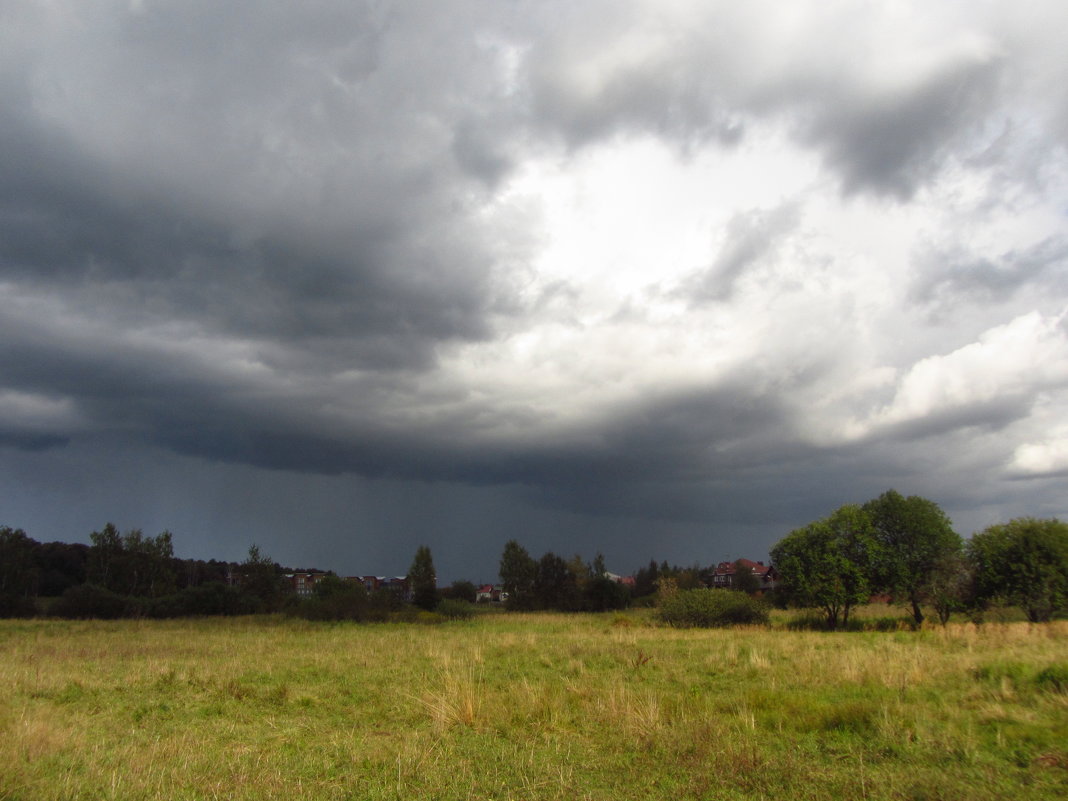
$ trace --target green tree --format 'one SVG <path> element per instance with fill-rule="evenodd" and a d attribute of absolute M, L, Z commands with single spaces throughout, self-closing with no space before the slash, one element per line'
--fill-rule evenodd
<path fill-rule="evenodd" d="M 454 580 L 446 591 L 448 599 L 464 601 L 472 604 L 476 602 L 478 589 L 472 581 L 464 580 Z"/>
<path fill-rule="evenodd" d="M 533 590 L 537 606 L 546 609 L 555 609 L 561 611 L 576 611 L 580 607 L 581 599 L 576 577 L 565 560 L 552 552 L 546 552 L 538 562 L 536 567 Z"/>
<path fill-rule="evenodd" d="M 962 551 L 945 553 L 935 561 L 933 568 L 921 588 L 922 595 L 934 609 L 941 624 L 945 626 L 954 612 L 964 611 L 973 605 L 974 575 L 971 564 Z"/>
<path fill-rule="evenodd" d="M 776 592 L 790 605 L 805 608 L 817 608 L 823 611 L 829 628 L 847 625 L 852 607 L 867 601 L 871 594 L 873 569 L 879 560 L 879 544 L 872 521 L 860 506 L 846 504 L 828 517 L 791 532 L 771 550 L 771 559 L 780 576 L 780 585 Z"/>
<path fill-rule="evenodd" d="M 126 584 L 124 589 L 126 594 L 144 597 L 158 597 L 176 591 L 176 575 L 173 552 L 173 537 L 169 531 L 165 531 L 154 537 L 145 537 L 139 529 L 134 529 L 123 536 L 122 541 Z"/>
<path fill-rule="evenodd" d="M 242 594 L 252 598 L 258 611 L 273 612 L 280 608 L 284 593 L 278 566 L 270 557 L 262 553 L 258 545 L 253 543 L 249 548 L 247 557 L 238 569 Z"/>
<path fill-rule="evenodd" d="M 750 567 L 741 560 L 737 560 L 733 565 L 734 569 L 733 580 L 731 589 L 751 595 L 756 594 L 761 588 L 761 583 L 760 578 L 755 575 Z"/>
<path fill-rule="evenodd" d="M 975 588 L 977 600 L 982 603 L 1000 600 L 1021 607 L 1031 622 L 1049 621 L 1054 612 L 1068 607 L 1068 524 L 1055 519 L 1037 519 L 1027 517 L 992 526 L 973 536 L 968 546 L 968 552 L 975 574 Z"/>
<path fill-rule="evenodd" d="M 413 595 L 413 603 L 417 606 L 431 612 L 437 605 L 440 599 L 436 583 L 436 574 L 430 549 L 422 544 L 417 550 L 408 573 L 408 578 Z"/>
<path fill-rule="evenodd" d="M 526 549 L 513 539 L 505 544 L 500 561 L 499 574 L 503 590 L 508 596 L 507 606 L 511 609 L 531 609 L 535 603 L 534 591 L 534 581 L 537 570 L 537 564 Z"/>
<path fill-rule="evenodd" d="M 0 616 L 32 614 L 34 609 L 33 598 L 36 594 L 38 573 L 36 566 L 36 551 L 40 545 L 25 534 L 23 530 L 2 526 L 0 530 Z"/>
<path fill-rule="evenodd" d="M 593 576 L 586 584 L 583 594 L 584 608 L 590 611 L 597 612 L 624 608 L 630 603 L 630 593 L 627 587 L 605 576 Z"/>
<path fill-rule="evenodd" d="M 89 550 L 87 569 L 87 581 L 121 595 L 145 597 L 157 597 L 176 591 L 176 575 L 172 536 L 170 532 L 165 531 L 155 537 L 145 537 L 139 528 L 120 534 L 116 526 L 109 521 L 101 531 L 90 533 L 91 546 Z"/>
<path fill-rule="evenodd" d="M 589 567 L 589 573 L 594 577 L 605 577 L 607 570 L 605 559 L 602 553 L 598 552 Z"/>
<path fill-rule="evenodd" d="M 963 542 L 942 509 L 934 502 L 918 496 L 904 497 L 893 489 L 866 503 L 863 508 L 872 519 L 880 545 L 880 563 L 876 567 L 875 579 L 879 589 L 887 591 L 894 599 L 909 602 L 916 625 L 924 621 L 921 604 L 931 600 L 926 591 L 934 579 L 934 571 L 943 567 L 946 560 L 963 551 Z"/>
<path fill-rule="evenodd" d="M 581 555 L 576 553 L 567 562 L 567 566 L 572 578 L 572 580 L 580 596 L 584 595 L 589 584 L 594 578 L 593 567 L 584 560 Z"/>
<path fill-rule="evenodd" d="M 635 575 L 635 584 L 633 594 L 635 598 L 654 595 L 656 591 L 659 574 L 659 568 L 655 560 L 651 559 L 648 566 L 638 570 Z"/>
<path fill-rule="evenodd" d="M 86 582 L 115 591 L 116 586 L 123 583 L 123 567 L 122 558 L 124 549 L 121 534 L 114 524 L 108 521 L 100 532 L 95 531 L 90 534 L 91 543 L 86 566 Z"/>

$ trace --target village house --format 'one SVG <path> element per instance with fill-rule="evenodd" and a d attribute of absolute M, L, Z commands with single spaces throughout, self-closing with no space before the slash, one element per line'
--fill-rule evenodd
<path fill-rule="evenodd" d="M 323 580 L 330 573 L 318 571 L 313 572 L 299 572 L 285 575 L 285 577 L 290 584 L 295 594 L 301 597 L 307 597 L 313 594 L 315 585 Z"/>
<path fill-rule="evenodd" d="M 636 585 L 636 580 L 634 576 L 623 576 L 606 571 L 603 575 L 612 581 L 633 590 Z"/>
<path fill-rule="evenodd" d="M 483 584 L 476 591 L 476 602 L 481 603 L 503 603 L 507 601 L 508 597 L 508 593 L 504 592 L 502 585 Z"/>
<path fill-rule="evenodd" d="M 774 589 L 777 584 L 778 575 L 773 566 L 765 564 L 761 561 L 754 561 L 742 558 L 733 562 L 720 562 L 713 571 L 711 586 L 715 588 L 732 589 L 735 585 L 735 578 L 738 566 L 748 570 L 760 581 L 760 591 L 765 592 Z"/>
<path fill-rule="evenodd" d="M 362 584 L 369 594 L 379 590 L 383 590 L 396 593 L 405 601 L 410 601 L 412 597 L 412 591 L 407 576 L 385 576 L 366 575 L 346 577 L 346 581 Z"/>

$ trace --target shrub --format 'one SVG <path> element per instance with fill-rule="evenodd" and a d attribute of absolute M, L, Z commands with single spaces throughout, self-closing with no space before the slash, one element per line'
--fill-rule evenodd
<path fill-rule="evenodd" d="M 365 589 L 362 584 L 346 581 L 334 576 L 327 576 L 315 586 L 313 597 L 299 600 L 289 611 L 290 614 L 310 620 L 327 621 L 338 621 L 342 620 L 363 621 L 371 617 L 371 602 Z"/>
<path fill-rule="evenodd" d="M 659 618 L 668 624 L 679 627 L 718 627 L 751 624 L 766 624 L 769 620 L 768 605 L 762 599 L 754 598 L 742 592 L 717 589 L 694 589 L 675 592 L 662 600 L 658 613 Z"/>
<path fill-rule="evenodd" d="M 23 597 L 11 594 L 0 594 L 0 617 L 7 618 L 23 618 L 35 616 L 36 608 L 33 599 L 28 597 Z"/>
<path fill-rule="evenodd" d="M 83 584 L 68 588 L 51 609 L 52 614 L 59 617 L 81 619 L 95 618 L 104 619 L 118 619 L 128 614 L 128 599 L 109 590 L 92 584 Z"/>
<path fill-rule="evenodd" d="M 187 587 L 175 593 L 152 599 L 138 599 L 141 614 L 154 618 L 171 618 L 193 616 L 208 616 L 250 614 L 256 612 L 256 604 L 254 599 L 240 592 L 238 588 L 232 587 L 219 582 L 209 582 L 202 585 Z"/>
<path fill-rule="evenodd" d="M 473 582 L 466 580 L 458 580 L 452 582 L 449 588 L 445 589 L 442 593 L 443 599 L 455 599 L 475 603 L 477 599 L 477 588 Z"/>
<path fill-rule="evenodd" d="M 445 599 L 440 602 L 436 609 L 437 613 L 446 618 L 453 619 L 470 619 L 474 614 L 474 604 L 465 600 L 455 599 Z"/>

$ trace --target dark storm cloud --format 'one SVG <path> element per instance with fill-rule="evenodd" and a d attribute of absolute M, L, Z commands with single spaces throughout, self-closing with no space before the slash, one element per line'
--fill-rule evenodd
<path fill-rule="evenodd" d="M 745 329 L 762 340 L 748 349 L 704 313 L 743 303 L 747 279 L 785 259 L 782 243 L 804 227 L 799 201 L 746 202 L 725 211 L 722 236 L 669 282 L 683 319 L 635 307 L 599 339 L 600 311 L 582 308 L 593 291 L 581 283 L 583 264 L 565 265 L 561 275 L 536 275 L 547 237 L 537 198 L 510 206 L 497 194 L 535 160 L 571 170 L 584 154 L 643 137 L 686 159 L 705 148 L 711 184 L 720 179 L 716 161 L 765 140 L 824 164 L 812 192 L 828 186 L 905 207 L 951 165 L 1016 174 L 1005 152 L 1021 145 L 1013 127 L 997 147 L 981 148 L 1005 113 L 1007 57 L 986 38 L 915 66 L 895 51 L 914 42 L 912 28 L 887 31 L 857 18 L 859 46 L 820 13 L 783 38 L 754 10 L 728 3 L 667 8 L 639 3 L 273 3 L 3 4 L 0 17 L 0 447 L 32 456 L 45 493 L 51 455 L 92 452 L 65 479 L 68 490 L 88 483 L 95 463 L 129 451 L 159 498 L 203 491 L 186 456 L 230 477 L 240 494 L 264 481 L 274 494 L 332 492 L 338 519 L 353 513 L 337 476 L 406 487 L 368 523 L 384 531 L 432 495 L 441 518 L 481 521 L 467 506 L 481 497 L 498 532 L 514 525 L 516 497 L 535 504 L 545 524 L 575 537 L 591 517 L 609 542 L 613 517 L 767 527 L 792 515 L 821 515 L 843 500 L 844 487 L 873 495 L 908 475 L 914 442 L 946 442 L 964 430 L 1005 430 L 1031 411 L 1025 392 L 884 428 L 858 445 L 823 436 L 818 400 L 852 381 L 851 363 L 836 374 L 827 366 L 849 348 L 813 338 L 805 298 L 737 314 L 785 315 L 789 323 Z M 1064 281 L 1064 239 L 983 254 L 956 232 L 919 260 L 911 298 L 927 305 L 973 304 Z M 797 275 L 819 268 L 826 293 L 810 304 L 841 320 L 825 337 L 864 341 L 852 300 L 824 262 L 795 264 Z M 689 364 L 668 346 L 638 347 L 662 325 L 752 355 L 711 370 L 698 350 Z M 516 340 L 533 331 L 531 349 L 551 348 L 557 328 L 575 336 L 543 359 L 507 361 Z M 883 357 L 885 334 L 873 330 L 869 349 Z M 251 519 L 270 523 L 266 511 L 241 509 Z M 640 542 L 640 525 L 618 524 Z M 145 466 L 167 452 L 157 474 Z M 411 524 L 432 529 L 432 514 Z"/>
<path fill-rule="evenodd" d="M 70 443 L 70 438 L 52 434 L 35 434 L 31 432 L 15 431 L 6 431 L 0 430 L 0 448 L 7 447 L 19 450 L 30 451 L 41 451 L 64 446 Z"/>
<path fill-rule="evenodd" d="M 438 87 L 414 64 L 411 75 L 396 67 L 355 103 L 334 84 L 359 97 L 376 74 L 377 51 L 387 20 L 366 21 L 359 10 L 322 9 L 324 16 L 227 12 L 206 15 L 189 6 L 150 6 L 114 24 L 96 23 L 116 47 L 108 58 L 91 57 L 86 75 L 49 74 L 57 65 L 28 63 L 5 84 L 4 162 L 0 169 L 0 272 L 30 285 L 43 281 L 78 304 L 104 292 L 163 317 L 185 320 L 208 330 L 275 340 L 300 340 L 350 366 L 389 368 L 427 366 L 439 341 L 484 338 L 491 307 L 506 302 L 507 286 L 490 282 L 490 259 L 463 209 L 464 182 L 447 155 L 450 119 L 405 126 L 433 106 Z M 69 92 L 94 78 L 101 108 L 89 111 L 67 102 L 49 116 L 34 94 L 48 80 L 69 82 Z M 336 75 L 308 75 L 300 61 L 325 49 Z M 420 92 L 408 109 L 402 101 L 405 86 Z M 76 43 L 71 61 L 90 58 Z M 82 114 L 65 124 L 61 114 Z M 98 128 L 107 141 L 93 141 Z"/>

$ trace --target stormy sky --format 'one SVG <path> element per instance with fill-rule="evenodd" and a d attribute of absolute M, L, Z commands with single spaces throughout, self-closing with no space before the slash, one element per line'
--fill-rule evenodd
<path fill-rule="evenodd" d="M 419 543 L 431 546 L 441 579 L 493 580 L 504 541 L 517 537 L 532 553 L 605 554 L 610 569 L 626 573 L 654 558 L 689 564 L 765 555 L 791 528 L 892 488 L 940 502 L 963 535 L 1016 515 L 1068 516 L 1068 112 L 1067 5 L 1062 2 L 717 2 L 713 0 L 358 2 L 0 0 L 0 520 L 40 540 L 84 541 L 107 521 L 153 534 L 171 529 L 179 557 L 242 559 L 251 542 L 282 563 L 356 573 L 404 573 Z"/>

